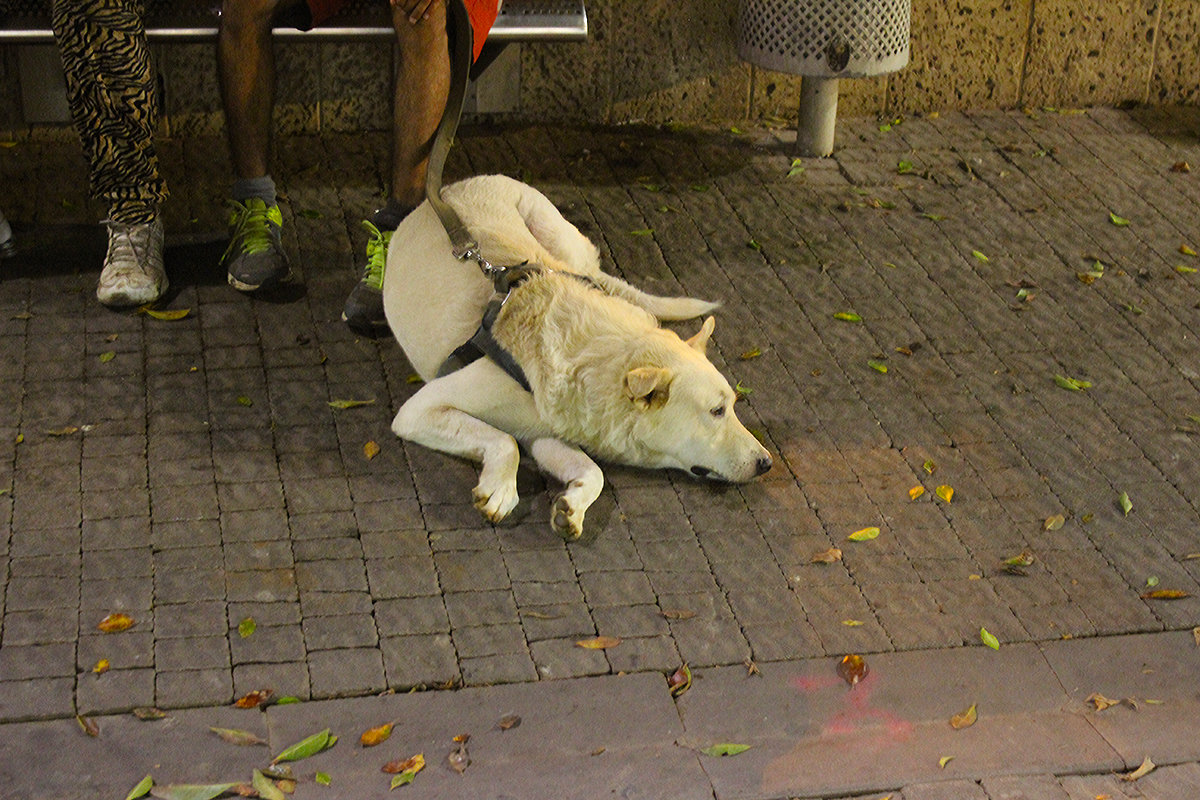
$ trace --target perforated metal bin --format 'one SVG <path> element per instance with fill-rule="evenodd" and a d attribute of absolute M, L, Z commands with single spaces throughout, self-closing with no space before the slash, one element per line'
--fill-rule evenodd
<path fill-rule="evenodd" d="M 739 11 L 738 50 L 741 58 L 763 68 L 802 75 L 797 145 L 800 154 L 822 156 L 832 153 L 839 79 L 874 76 L 898 70 L 908 64 L 912 0 L 741 0 Z"/>

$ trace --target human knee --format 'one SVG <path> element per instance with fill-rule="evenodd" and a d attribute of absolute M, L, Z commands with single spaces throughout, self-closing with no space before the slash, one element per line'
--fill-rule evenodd
<path fill-rule="evenodd" d="M 285 7 L 295 4 L 298 0 L 223 0 L 221 11 L 221 29 L 232 31 L 259 31 L 270 28 L 277 13 Z"/>

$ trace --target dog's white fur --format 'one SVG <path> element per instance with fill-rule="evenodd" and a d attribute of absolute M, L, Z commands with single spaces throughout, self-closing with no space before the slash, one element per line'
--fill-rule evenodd
<path fill-rule="evenodd" d="M 523 369 L 532 390 L 528 392 L 491 360 L 484 358 L 444 377 L 435 377 L 445 358 L 475 333 L 494 288 L 475 262 L 455 260 L 441 222 L 427 202 L 410 214 L 393 235 L 388 253 L 383 290 L 387 321 L 409 360 L 426 383 L 399 409 L 392 426 L 397 436 L 482 463 L 481 476 L 474 492 L 476 506 L 493 522 L 505 518 L 517 504 L 518 441 L 527 446 L 541 468 L 566 485 L 550 514 L 553 528 L 568 539 L 580 536 L 585 512 L 603 488 L 603 472 L 580 447 L 601 458 L 637 466 L 676 468 L 719 480 L 744 482 L 769 469 L 771 456 L 734 415 L 734 391 L 704 355 L 715 322 L 708 316 L 698 333 L 686 341 L 656 322 L 694 318 L 712 311 L 717 305 L 693 298 L 651 296 L 600 270 L 598 250 L 539 191 L 505 176 L 483 176 L 446 186 L 442 194 L 477 240 L 482 257 L 496 265 L 535 264 L 544 268 L 511 292 L 493 326 L 493 335 Z M 589 278 L 601 291 L 570 274 Z"/>

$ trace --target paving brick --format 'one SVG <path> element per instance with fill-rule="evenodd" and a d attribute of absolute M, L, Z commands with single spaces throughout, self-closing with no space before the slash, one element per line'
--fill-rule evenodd
<path fill-rule="evenodd" d="M 513 624 L 461 627 L 453 631 L 453 641 L 459 658 L 464 660 L 489 656 L 524 653 L 528 650 L 524 633 L 520 625 Z"/>
<path fill-rule="evenodd" d="M 588 602 L 592 607 L 618 605 L 625 606 L 655 602 L 655 594 L 643 571 L 606 571 L 586 574 L 579 579 Z"/>
<path fill-rule="evenodd" d="M 77 645 L 77 668 L 79 672 L 89 673 L 101 659 L 108 660 L 113 669 L 129 669 L 155 666 L 154 658 L 155 644 L 153 636 L 147 624 L 144 630 L 133 629 L 117 634 L 102 634 L 94 631 L 85 633 L 79 637 Z"/>
<path fill-rule="evenodd" d="M 520 609 L 521 623 L 525 631 L 526 639 L 530 642 L 547 639 L 566 637 L 581 637 L 595 635 L 595 626 L 589 609 L 583 602 L 576 603 L 541 606 L 527 606 Z"/>
<path fill-rule="evenodd" d="M 307 664 L 302 661 L 279 663 L 253 663 L 236 665 L 233 670 L 233 697 L 239 698 L 250 692 L 269 689 L 273 691 L 276 698 L 290 696 L 306 699 L 310 697 L 309 674 Z"/>
<path fill-rule="evenodd" d="M 462 662 L 462 679 L 466 686 L 482 686 L 533 681 L 537 679 L 536 667 L 527 652 L 518 654 L 505 654 L 475 657 L 463 657 Z"/>
<path fill-rule="evenodd" d="M 155 674 L 155 704 L 162 709 L 196 707 L 216 705 L 227 705 L 233 701 L 232 676 L 228 668 L 190 670 L 177 672 L 168 671 L 158 668 Z"/>
<path fill-rule="evenodd" d="M 177 671 L 230 669 L 229 645 L 226 637 L 212 637 L 163 639 L 155 643 L 153 665 L 156 670 L 172 672 Z"/>
<path fill-rule="evenodd" d="M 549 639 L 530 643 L 530 652 L 535 664 L 538 675 L 545 679 L 559 679 L 604 674 L 608 673 L 610 668 L 603 651 L 586 649 L 578 646 L 574 638 L 566 639 Z"/>
<path fill-rule="evenodd" d="M 460 678 L 456 655 L 449 634 L 432 634 L 430 635 L 387 637 L 381 640 L 379 648 L 382 652 L 388 688 L 405 689 L 417 686 L 440 686 Z"/>
<path fill-rule="evenodd" d="M 0 680 L 12 681 L 54 677 L 67 677 L 75 675 L 75 648 L 73 643 L 64 642 L 44 645 L 13 645 L 0 648 Z"/>
<path fill-rule="evenodd" d="M 295 570 L 296 583 L 300 590 L 305 592 L 354 591 L 364 591 L 368 589 L 366 572 L 362 560 L 348 560 L 304 562 L 296 565 Z"/>
<path fill-rule="evenodd" d="M 468 592 L 446 593 L 444 596 L 447 612 L 453 628 L 479 625 L 500 624 L 518 621 L 517 609 L 511 592 L 498 590 L 483 592 Z"/>
<path fill-rule="evenodd" d="M 84 674 L 79 676 L 76 687 L 76 702 L 79 714 L 99 714 L 126 711 L 136 707 L 154 705 L 154 670 L 149 668 L 136 669 L 112 669 L 100 675 Z"/>
<path fill-rule="evenodd" d="M 330 697 L 381 691 L 387 684 L 385 680 L 382 654 L 374 647 L 364 648 L 324 650 L 310 653 L 309 658 L 312 692 L 314 698 Z"/>
<path fill-rule="evenodd" d="M 381 634 L 386 637 L 419 634 L 445 633 L 450 630 L 450 622 L 447 613 L 447 602 L 437 595 L 428 597 L 404 598 L 376 601 L 374 611 L 376 624 Z"/>
<path fill-rule="evenodd" d="M 963 780 L 950 780 L 933 783 L 924 783 L 905 786 L 903 792 L 903 800 L 988 800 L 988 796 L 980 785 L 973 781 Z"/>
<path fill-rule="evenodd" d="M 70 716 L 75 713 L 74 687 L 75 683 L 74 678 L 56 677 L 54 678 L 38 678 L 14 681 L 0 681 L 0 721 L 6 721 L 26 719 L 41 719 Z"/>
<path fill-rule="evenodd" d="M 623 638 L 669 635 L 669 625 L 661 610 L 657 605 L 647 604 L 630 606 L 609 606 L 591 609 L 597 630 L 606 635 L 617 636 Z"/>
<path fill-rule="evenodd" d="M 500 551 L 484 551 L 470 552 L 456 551 L 435 554 L 435 561 L 441 586 L 448 592 L 466 592 L 509 588 L 510 582 Z"/>
<path fill-rule="evenodd" d="M 78 630 L 78 613 L 75 609 L 54 608 L 28 611 L 13 611 L 5 613 L 2 646 L 45 644 L 57 642 L 71 642 L 75 640 Z"/>
<path fill-rule="evenodd" d="M 289 626 L 259 627 L 250 637 L 242 638 L 237 632 L 232 632 L 229 636 L 231 660 L 235 664 L 291 662 L 303 661 L 306 651 L 303 635 L 299 626 Z"/>
<path fill-rule="evenodd" d="M 1069 800 L 1068 796 L 1057 779 L 1052 775 L 1006 775 L 982 778 L 981 784 L 989 800 Z"/>

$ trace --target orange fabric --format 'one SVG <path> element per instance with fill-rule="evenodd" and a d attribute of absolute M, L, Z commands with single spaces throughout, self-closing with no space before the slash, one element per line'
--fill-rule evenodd
<path fill-rule="evenodd" d="M 463 0 L 468 12 L 473 30 L 474 58 L 478 58 L 488 34 L 495 21 L 498 11 L 498 0 Z M 307 0 L 311 16 L 311 25 L 316 28 L 327 21 L 345 6 L 350 0 Z"/>

